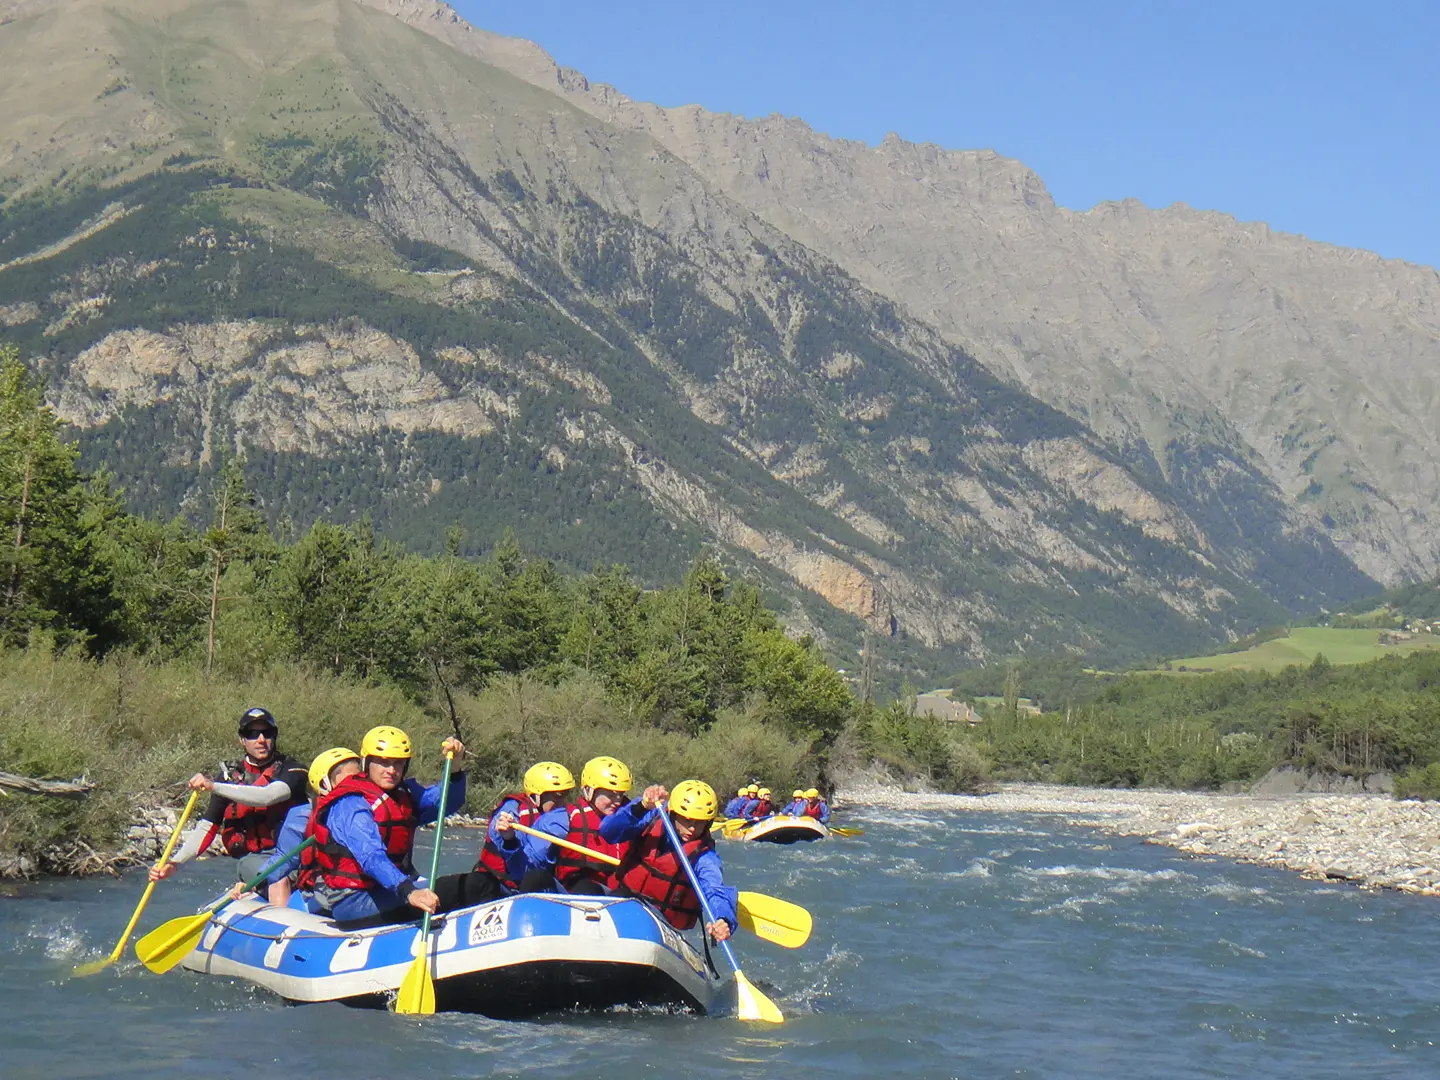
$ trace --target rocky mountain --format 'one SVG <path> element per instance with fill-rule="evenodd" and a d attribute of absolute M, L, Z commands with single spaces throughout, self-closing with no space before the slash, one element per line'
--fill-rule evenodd
<path fill-rule="evenodd" d="M 1096 428 L 995 375 L 968 348 L 874 288 L 799 229 L 778 223 L 634 119 L 599 117 L 567 82 L 537 86 L 527 47 L 482 40 L 446 9 L 327 0 L 0 0 L 0 93 L 13 107 L 0 112 L 0 332 L 43 367 L 58 411 L 80 433 L 86 464 L 113 469 L 135 504 L 158 515 L 193 508 L 217 462 L 236 453 L 280 526 L 369 514 L 387 536 L 432 548 L 453 521 L 482 549 L 512 525 L 527 546 L 576 567 L 621 560 L 652 580 L 673 578 L 703 544 L 718 545 L 847 659 L 868 626 L 891 663 L 920 669 L 1020 650 L 1070 648 L 1110 657 L 1185 648 L 1375 587 L 1291 502 L 1219 410 L 1195 410 L 1164 444 Z"/>
<path fill-rule="evenodd" d="M 1185 462 L 1213 457 L 1253 466 L 1364 571 L 1389 584 L 1435 575 L 1440 564 L 1440 276 L 1434 269 L 1319 243 L 1181 204 L 1155 211 L 1129 199 L 1077 213 L 1056 206 L 1040 178 L 1021 164 L 990 152 L 950 151 L 889 137 L 876 147 L 828 138 L 793 118 L 752 120 L 691 107 L 667 109 L 638 101 L 558 66 L 537 45 L 472 29 L 445 6 L 413 0 L 373 0 L 406 21 L 560 96 L 613 125 L 647 134 L 696 169 L 707 182 L 786 234 L 834 260 L 865 285 L 897 301 L 997 372 L 1086 424 L 1181 487 L 1205 480 Z"/>

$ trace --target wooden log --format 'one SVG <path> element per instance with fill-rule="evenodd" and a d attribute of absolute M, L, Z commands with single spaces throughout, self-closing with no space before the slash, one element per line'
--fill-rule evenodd
<path fill-rule="evenodd" d="M 8 794 L 11 790 L 30 794 L 66 797 L 83 797 L 96 787 L 93 783 L 82 780 L 65 781 L 39 780 L 11 773 L 0 771 L 0 794 Z"/>

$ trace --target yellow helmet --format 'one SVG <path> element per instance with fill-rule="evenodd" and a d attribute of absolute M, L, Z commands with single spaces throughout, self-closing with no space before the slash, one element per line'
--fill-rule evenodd
<path fill-rule="evenodd" d="M 630 771 L 626 765 L 614 757 L 599 756 L 585 763 L 582 769 L 581 786 L 593 789 L 601 789 L 623 793 L 628 792 L 632 786 L 632 779 Z"/>
<path fill-rule="evenodd" d="M 751 795 L 757 795 L 760 789 L 756 784 L 750 784 L 746 790 L 746 794 Z"/>
<path fill-rule="evenodd" d="M 328 776 L 335 766 L 347 760 L 359 760 L 359 756 L 355 751 L 342 747 L 337 747 L 322 752 L 313 761 L 308 772 L 309 787 L 319 794 L 325 794 L 329 789 Z"/>
<path fill-rule="evenodd" d="M 818 799 L 820 796 L 818 789 L 812 787 L 806 790 L 802 795 L 807 799 Z"/>
<path fill-rule="evenodd" d="M 670 811 L 680 816 L 696 820 L 714 820 L 718 811 L 718 801 L 715 791 L 710 785 L 698 780 L 685 780 L 678 784 L 669 795 L 668 806 Z"/>
<path fill-rule="evenodd" d="M 369 730 L 362 739 L 361 754 L 365 758 L 377 757 L 396 759 L 410 759 L 413 755 L 412 745 L 407 733 L 393 726 L 378 726 Z"/>
<path fill-rule="evenodd" d="M 540 762 L 528 768 L 523 778 L 523 789 L 528 796 L 537 796 L 547 792 L 562 792 L 572 790 L 575 786 L 573 775 L 563 765 L 553 762 Z"/>
<path fill-rule="evenodd" d="M 757 794 L 761 797 L 765 797 L 772 795 L 770 789 L 766 788 L 760 788 Z"/>
<path fill-rule="evenodd" d="M 737 797 L 742 797 L 747 795 L 749 789 L 746 787 L 740 787 L 737 792 Z"/>
<path fill-rule="evenodd" d="M 800 789 L 797 789 L 792 792 L 792 799 L 798 799 L 806 797 L 805 792 Z"/>

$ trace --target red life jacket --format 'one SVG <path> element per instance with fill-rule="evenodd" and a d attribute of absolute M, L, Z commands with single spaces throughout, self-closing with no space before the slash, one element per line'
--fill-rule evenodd
<path fill-rule="evenodd" d="M 344 779 L 318 800 L 307 827 L 306 835 L 316 837 L 316 844 L 302 852 L 299 887 L 312 889 L 319 879 L 332 889 L 367 889 L 377 884 L 344 845 L 333 839 L 328 826 L 328 814 L 334 803 L 342 797 L 359 794 L 365 799 L 376 822 L 387 855 L 396 866 L 407 874 L 413 873 L 411 855 L 419 821 L 414 801 L 409 791 L 402 786 L 388 793 L 362 774 L 354 774 Z"/>
<path fill-rule="evenodd" d="M 806 804 L 802 811 L 802 816 L 813 818 L 818 820 L 821 816 L 821 807 L 819 801 L 813 801 Z"/>
<path fill-rule="evenodd" d="M 506 802 L 513 801 L 518 803 L 517 821 L 522 825 L 531 826 L 540 815 L 527 796 L 523 794 L 510 794 L 501 797 L 497 802 L 487 821 L 486 838 L 474 869 L 478 871 L 482 868 L 488 870 L 504 884 L 514 890 L 519 886 L 511 880 L 502 852 L 489 838 L 489 824 Z"/>
<path fill-rule="evenodd" d="M 641 834 L 630 841 L 621 865 L 615 872 L 621 886 L 632 895 L 644 898 L 654 904 L 670 924 L 681 931 L 694 927 L 703 910 L 686 873 L 666 839 L 663 824 L 657 817 Z M 692 864 L 704 852 L 714 850 L 714 836 L 708 831 L 703 836 L 683 844 L 684 855 Z"/>
<path fill-rule="evenodd" d="M 767 799 L 760 799 L 753 813 L 749 816 L 754 817 L 762 817 L 774 814 L 775 810 L 773 802 Z"/>
<path fill-rule="evenodd" d="M 229 855 L 233 858 L 274 849 L 280 828 L 289 809 L 305 801 L 306 792 L 292 792 L 289 801 L 266 807 L 245 806 L 233 801 L 227 802 L 220 823 L 222 844 Z M 248 757 L 228 771 L 231 775 L 239 773 L 239 779 L 228 781 L 258 787 L 268 786 L 287 763 L 286 759 L 277 754 L 268 765 L 261 767 L 252 763 Z"/>
<path fill-rule="evenodd" d="M 626 845 L 606 842 L 600 835 L 599 828 L 604 818 L 590 802 L 583 799 L 569 808 L 569 831 L 566 838 L 572 843 L 621 859 Z M 557 858 L 556 879 L 567 887 L 583 880 L 593 880 L 608 888 L 613 886 L 616 868 L 578 854 L 561 847 Z"/>

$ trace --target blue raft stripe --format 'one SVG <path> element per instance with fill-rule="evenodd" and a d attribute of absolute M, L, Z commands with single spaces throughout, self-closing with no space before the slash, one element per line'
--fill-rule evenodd
<path fill-rule="evenodd" d="M 619 938 L 659 944 L 694 969 L 698 955 L 695 949 L 648 907 L 639 901 L 615 898 L 547 898 L 547 893 L 517 896 L 508 900 L 506 936 L 471 947 L 468 943 L 472 924 L 494 909 L 494 903 L 450 914 L 455 929 L 439 932 L 439 945 L 449 942 L 449 949 L 482 949 L 501 941 L 535 937 L 569 937 L 574 906 L 606 908 Z M 227 919 L 225 929 L 211 946 L 200 950 L 244 966 L 304 978 L 318 978 L 330 975 L 335 955 L 355 934 L 301 929 L 265 916 L 274 909 L 262 908 Z M 372 938 L 364 969 L 375 969 L 410 963 L 417 924 L 400 924 L 361 933 Z M 291 932 L 277 965 L 266 965 L 266 956 L 287 930 Z"/>

